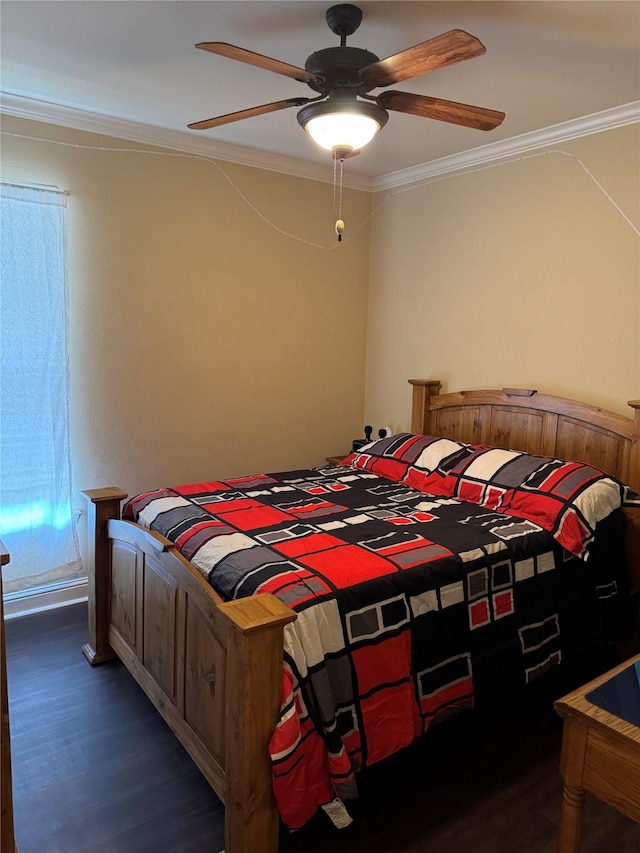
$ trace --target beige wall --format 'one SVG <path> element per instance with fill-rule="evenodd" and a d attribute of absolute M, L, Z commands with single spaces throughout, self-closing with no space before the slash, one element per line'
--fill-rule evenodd
<path fill-rule="evenodd" d="M 574 159 L 558 154 L 546 154 L 462 176 L 452 176 L 423 188 L 394 190 L 372 221 L 365 419 L 375 425 L 389 423 L 395 429 L 408 429 L 410 418 L 410 391 L 406 378 L 421 377 L 442 379 L 445 391 L 510 386 L 536 388 L 547 393 L 585 400 L 630 415 L 626 400 L 640 398 L 640 242 L 635 232 Z M 560 148 L 578 157 L 636 226 L 640 224 L 639 124 L 564 143 Z M 379 193 L 374 202 L 379 205 L 389 193 Z"/>
<path fill-rule="evenodd" d="M 283 230 L 333 248 L 318 249 L 280 234 L 259 218 L 214 166 L 193 159 L 88 150 L 3 136 L 2 179 L 55 185 L 69 191 L 68 224 L 71 408 L 74 505 L 83 506 L 80 489 L 116 484 L 130 492 L 162 485 L 322 464 L 326 455 L 339 452 L 362 429 L 369 242 L 368 227 L 336 249 L 331 185 L 231 164 L 220 164 L 259 210 Z M 5 116 L 2 130 L 90 146 L 145 148 L 128 142 Z M 350 227 L 366 219 L 370 208 L 370 194 L 345 190 L 344 217 Z"/>
<path fill-rule="evenodd" d="M 637 235 L 574 159 L 556 154 L 539 156 L 375 197 L 374 206 L 391 196 L 356 238 L 328 251 L 280 234 L 259 218 L 214 166 L 194 159 L 99 151 L 3 136 L 3 179 L 56 185 L 68 190 L 71 433 L 75 506 L 83 506 L 80 489 L 114 484 L 132 492 L 160 485 L 321 464 L 325 455 L 345 451 L 365 421 L 402 430 L 409 427 L 410 393 L 407 377 L 441 378 L 445 389 L 520 386 L 594 402 L 626 414 L 625 400 L 640 397 L 640 255 Z M 223 162 L 223 169 L 268 219 L 303 239 L 334 247 L 331 185 Z M 580 158 L 634 224 L 640 221 L 638 158 L 640 127 L 635 125 L 563 144 L 562 149 Z M 81 145 L 145 149 L 132 143 L 5 116 L 2 130 Z M 344 217 L 351 231 L 367 217 L 373 201 L 366 192 L 345 191 Z"/>

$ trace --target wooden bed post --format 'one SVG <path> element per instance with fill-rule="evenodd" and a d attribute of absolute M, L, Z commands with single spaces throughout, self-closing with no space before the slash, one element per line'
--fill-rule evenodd
<path fill-rule="evenodd" d="M 116 486 L 82 491 L 88 501 L 88 539 L 87 544 L 88 556 L 88 642 L 82 646 L 83 653 L 90 664 L 96 665 L 113 658 L 115 654 L 109 644 L 111 565 L 111 553 L 107 530 L 107 524 L 110 519 L 120 519 L 120 502 L 128 496 Z"/>
<path fill-rule="evenodd" d="M 219 609 L 232 619 L 232 627 L 227 648 L 227 682 L 234 686 L 229 690 L 226 711 L 226 746 L 227 790 L 225 798 L 225 850 L 229 853 L 274 853 L 278 848 L 279 817 L 273 789 L 272 764 L 268 748 L 279 714 L 282 699 L 283 627 L 298 617 L 279 600 L 271 596 L 255 596 L 221 604 Z"/>
<path fill-rule="evenodd" d="M 442 384 L 439 380 L 411 379 L 407 381 L 413 386 L 411 432 L 415 434 L 429 434 L 429 419 L 430 415 L 429 406 L 430 398 L 439 394 Z"/>

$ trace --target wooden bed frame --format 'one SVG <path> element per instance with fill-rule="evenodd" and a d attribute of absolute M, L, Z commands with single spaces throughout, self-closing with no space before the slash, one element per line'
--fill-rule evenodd
<path fill-rule="evenodd" d="M 225 806 L 225 853 L 277 853 L 279 819 L 272 791 L 271 762 L 267 747 L 278 717 L 281 696 L 283 628 L 297 615 L 271 594 L 225 602 L 164 537 L 120 519 L 120 502 L 128 496 L 116 487 L 84 491 L 89 506 L 89 637 L 82 649 L 88 661 L 95 665 L 117 656 L 125 664 L 182 743 Z M 519 388 L 439 394 L 441 382 L 433 380 L 408 380 L 413 387 L 411 431 L 587 462 L 640 490 L 640 399 L 629 403 L 635 413 L 633 419 L 590 405 Z M 640 510 L 627 510 L 626 543 L 632 590 L 640 600 Z"/>

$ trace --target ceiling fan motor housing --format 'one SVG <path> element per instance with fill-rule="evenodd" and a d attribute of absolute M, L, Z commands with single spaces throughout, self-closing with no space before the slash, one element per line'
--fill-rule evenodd
<path fill-rule="evenodd" d="M 305 63 L 305 70 L 322 78 L 322 83 L 308 82 L 309 86 L 316 91 L 323 93 L 337 89 L 353 89 L 360 93 L 368 92 L 375 88 L 375 84 L 364 83 L 360 75 L 360 71 L 367 66 L 379 61 L 378 57 L 369 51 L 353 47 L 342 47 L 338 46 L 320 50 L 310 55 Z"/>

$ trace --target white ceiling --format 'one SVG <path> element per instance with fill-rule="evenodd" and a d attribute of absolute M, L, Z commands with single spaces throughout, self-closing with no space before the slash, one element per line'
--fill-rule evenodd
<path fill-rule="evenodd" d="M 193 48 L 198 41 L 225 41 L 301 67 L 313 51 L 340 44 L 324 20 L 330 2 L 305 2 L 153 0 L 46 0 L 1 0 L 1 88 L 5 104 L 31 103 L 33 116 L 47 105 L 72 108 L 77 112 L 145 126 L 146 139 L 153 130 L 184 133 L 186 146 L 195 135 L 200 146 L 228 144 L 324 165 L 329 155 L 317 149 L 297 124 L 295 108 L 205 131 L 187 131 L 187 123 L 284 98 L 314 94 L 303 83 Z M 373 179 L 496 142 L 640 101 L 640 1 L 591 0 L 468 2 L 381 2 L 359 2 L 363 15 L 362 26 L 348 41 L 349 46 L 366 48 L 382 58 L 453 28 L 464 29 L 482 40 L 488 53 L 398 85 L 400 89 L 505 111 L 507 117 L 500 128 L 488 133 L 392 112 L 387 125 L 361 155 L 347 163 L 350 172 Z"/>

